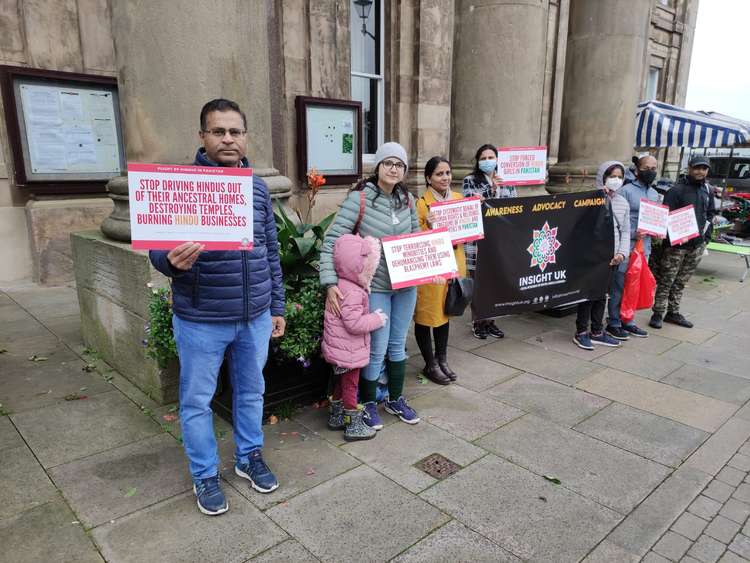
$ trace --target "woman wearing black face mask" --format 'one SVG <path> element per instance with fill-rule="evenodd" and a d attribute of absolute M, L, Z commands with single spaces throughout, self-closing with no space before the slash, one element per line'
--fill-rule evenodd
<path fill-rule="evenodd" d="M 630 252 L 633 248 L 637 240 L 642 238 L 645 257 L 648 262 L 651 251 L 651 237 L 637 231 L 638 220 L 641 200 L 646 199 L 658 203 L 658 193 L 651 186 L 656 177 L 657 161 L 653 156 L 644 155 L 633 159 L 635 170 L 635 179 L 625 184 L 618 193 L 626 199 L 630 207 Z M 630 336 L 644 338 L 649 334 L 637 326 L 632 320 L 628 323 L 623 323 L 620 317 L 620 309 L 628 263 L 628 256 L 616 270 L 613 277 L 608 305 L 607 334 L 619 340 L 628 340 Z"/>

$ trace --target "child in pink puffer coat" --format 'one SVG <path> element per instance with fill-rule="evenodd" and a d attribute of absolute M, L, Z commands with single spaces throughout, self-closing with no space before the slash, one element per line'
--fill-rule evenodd
<path fill-rule="evenodd" d="M 323 340 L 321 346 L 324 358 L 333 366 L 335 381 L 333 395 L 330 403 L 328 427 L 333 430 L 345 429 L 344 438 L 349 441 L 371 439 L 377 432 L 363 422 L 364 411 L 359 408 L 357 399 L 360 368 L 369 364 L 370 352 L 370 333 L 384 326 L 387 316 L 380 310 L 370 313 L 368 296 L 372 279 L 380 259 L 380 244 L 377 238 L 346 234 L 336 240 L 333 253 L 333 260 L 338 279 L 338 288 L 342 295 L 340 316 L 325 310 Z"/>

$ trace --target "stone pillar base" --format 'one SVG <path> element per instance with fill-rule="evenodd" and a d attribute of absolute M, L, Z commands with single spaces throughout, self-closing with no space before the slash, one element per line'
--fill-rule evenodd
<path fill-rule="evenodd" d="M 86 345 L 99 353 L 103 359 L 150 397 L 161 404 L 176 401 L 178 396 L 179 374 L 176 363 L 167 369 L 160 369 L 156 362 L 146 356 L 146 349 L 143 342 L 146 337 L 145 326 L 148 322 L 149 281 L 156 287 L 166 287 L 169 280 L 153 269 L 146 252 L 133 251 L 128 244 L 107 239 L 99 230 L 75 232 L 70 235 L 81 316 L 82 335 Z"/>

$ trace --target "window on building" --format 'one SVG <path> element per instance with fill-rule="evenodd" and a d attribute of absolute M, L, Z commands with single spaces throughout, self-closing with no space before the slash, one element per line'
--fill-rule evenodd
<path fill-rule="evenodd" d="M 350 10 L 351 14 L 351 99 L 362 102 L 362 120 L 363 124 L 362 139 L 363 153 L 373 155 L 383 140 L 384 109 L 383 38 L 383 0 L 351 0 Z"/>
<path fill-rule="evenodd" d="M 661 69 L 654 67 L 650 67 L 648 75 L 646 90 L 646 100 L 654 100 L 660 98 L 660 89 Z"/>

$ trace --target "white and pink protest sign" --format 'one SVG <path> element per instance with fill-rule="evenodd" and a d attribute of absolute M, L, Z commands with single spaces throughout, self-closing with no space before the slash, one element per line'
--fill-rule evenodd
<path fill-rule="evenodd" d="M 209 167 L 174 165 L 128 163 L 128 177 L 132 249 L 171 249 L 183 242 L 190 241 L 201 243 L 209 250 L 248 250 L 253 248 L 253 171 L 249 168 Z"/>
<path fill-rule="evenodd" d="M 679 245 L 700 235 L 694 210 L 693 205 L 689 205 L 670 212 L 668 224 L 668 233 L 671 246 Z"/>
<path fill-rule="evenodd" d="M 432 283 L 435 277 L 450 279 L 458 276 L 458 270 L 450 235 L 447 228 L 443 228 L 396 236 L 382 237 L 382 242 L 384 254 L 390 275 L 392 288 L 395 289 Z"/>
<path fill-rule="evenodd" d="M 503 185 L 532 185 L 545 184 L 546 180 L 547 146 L 530 146 L 528 147 L 498 147 L 498 174 L 502 179 Z"/>
<path fill-rule="evenodd" d="M 637 228 L 638 232 L 653 236 L 662 237 L 666 237 L 669 218 L 669 207 L 649 200 L 644 198 L 640 200 L 639 214 Z"/>
<path fill-rule="evenodd" d="M 433 224 L 433 229 L 447 228 L 451 236 L 451 241 L 453 245 L 485 238 L 484 234 L 481 207 L 481 197 L 476 196 L 468 198 L 448 201 L 435 202 L 430 205 L 430 211 L 435 217 Z"/>

